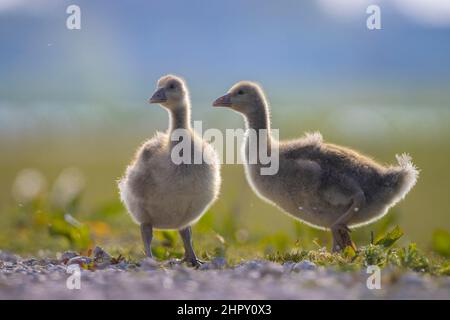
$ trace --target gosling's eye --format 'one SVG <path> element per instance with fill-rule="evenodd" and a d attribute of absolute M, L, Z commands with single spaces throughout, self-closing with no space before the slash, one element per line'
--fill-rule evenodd
<path fill-rule="evenodd" d="M 174 89 L 175 87 L 175 85 L 174 84 L 170 84 L 169 87 L 169 89 Z"/>
<path fill-rule="evenodd" d="M 244 91 L 242 90 L 240 90 L 236 93 L 239 95 L 243 95 L 244 93 Z"/>

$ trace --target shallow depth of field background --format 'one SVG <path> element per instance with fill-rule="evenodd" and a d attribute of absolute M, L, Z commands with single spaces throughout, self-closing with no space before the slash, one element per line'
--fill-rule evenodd
<path fill-rule="evenodd" d="M 355 239 L 360 245 L 369 243 L 371 231 L 378 233 L 392 225 L 399 225 L 406 232 L 403 241 L 413 241 L 426 251 L 432 248 L 433 234 L 450 230 L 450 5 L 443 1 L 370 1 L 381 5 L 382 31 L 369 31 L 366 27 L 366 1 L 169 1 L 40 1 L 1 0 L 0 8 L 0 249 L 28 253 L 43 251 L 86 250 L 97 244 L 113 250 L 143 254 L 139 233 L 119 201 L 116 183 L 139 144 L 167 126 L 167 114 L 160 107 L 146 103 L 159 77 L 168 73 L 180 74 L 188 81 L 193 105 L 193 119 L 203 121 L 203 128 L 239 128 L 244 125 L 241 117 L 227 110 L 211 108 L 212 101 L 238 80 L 257 80 L 265 89 L 272 107 L 273 126 L 280 129 L 281 139 L 297 137 L 308 131 L 320 131 L 327 141 L 355 148 L 384 163 L 395 163 L 395 153 L 409 152 L 421 172 L 419 182 L 406 199 L 379 222 L 355 231 Z M 330 235 L 304 226 L 257 198 L 247 184 L 241 165 L 224 165 L 221 197 L 194 229 L 196 245 L 203 254 L 228 254 L 232 256 L 257 256 L 298 247 L 330 246 Z M 160 258 L 174 253 L 166 248 L 180 248 L 180 241 L 171 231 L 156 234 L 155 251 Z M 66 30 L 66 6 L 78 3 L 82 12 L 82 31 Z"/>

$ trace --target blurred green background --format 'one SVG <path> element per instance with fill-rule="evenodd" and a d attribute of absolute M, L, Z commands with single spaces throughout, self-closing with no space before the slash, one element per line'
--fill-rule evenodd
<path fill-rule="evenodd" d="M 433 249 L 433 234 L 450 231 L 450 63 L 450 16 L 448 5 L 433 0 L 421 14 L 421 1 L 412 1 L 408 7 L 400 1 L 379 2 L 382 10 L 382 30 L 370 31 L 365 26 L 367 2 L 317 1 L 283 1 L 171 2 L 170 6 L 162 2 L 76 1 L 82 12 L 82 30 L 67 30 L 65 26 L 67 1 L 38 1 L 26 4 L 22 1 L 11 0 L 0 3 L 0 151 L 0 249 L 26 253 L 51 252 L 72 249 L 85 251 L 97 244 L 122 252 L 142 254 L 139 232 L 119 202 L 116 183 L 139 145 L 157 131 L 167 128 L 167 115 L 160 107 L 145 104 L 159 77 L 169 72 L 184 76 L 191 90 L 194 120 L 203 120 L 203 128 L 243 128 L 243 120 L 231 111 L 213 109 L 210 103 L 238 80 L 247 79 L 261 82 L 272 105 L 273 127 L 280 129 L 280 139 L 296 138 L 306 131 L 320 131 L 327 141 L 355 148 L 384 163 L 395 163 L 394 154 L 408 152 L 421 171 L 418 185 L 382 220 L 354 232 L 358 244 L 369 244 L 371 231 L 378 233 L 397 223 L 406 232 L 401 241 L 413 241 L 426 250 Z M 196 243 L 204 255 L 259 256 L 296 247 L 313 248 L 330 245 L 330 236 L 293 220 L 256 197 L 248 185 L 241 165 L 223 165 L 221 197 L 194 228 Z M 161 257 L 181 254 L 180 241 L 172 232 L 159 232 L 156 237 L 155 251 Z"/>

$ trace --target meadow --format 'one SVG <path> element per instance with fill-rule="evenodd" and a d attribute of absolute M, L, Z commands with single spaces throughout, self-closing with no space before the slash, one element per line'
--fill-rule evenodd
<path fill-rule="evenodd" d="M 219 256 L 224 257 L 232 264 L 245 259 L 263 258 L 278 261 L 309 259 L 320 264 L 331 264 L 348 268 L 372 261 L 381 265 L 397 259 L 395 264 L 438 274 L 449 274 L 450 240 L 449 198 L 450 180 L 449 110 L 436 108 L 432 112 L 419 108 L 412 110 L 385 107 L 329 108 L 318 106 L 296 110 L 288 105 L 284 110 L 275 109 L 273 113 L 273 126 L 280 129 L 280 137 L 284 139 L 298 137 L 305 131 L 320 131 L 327 141 L 356 148 L 384 163 L 395 163 L 395 153 L 408 152 L 421 171 L 418 184 L 407 197 L 381 220 L 353 232 L 354 241 L 361 249 L 359 253 L 345 251 L 342 255 L 330 255 L 331 238 L 330 233 L 316 230 L 292 219 L 275 208 L 256 197 L 246 182 L 242 165 L 224 165 L 222 169 L 223 184 L 220 198 L 193 228 L 195 245 L 200 257 L 207 260 Z M 22 123 L 20 127 L 3 128 L 0 143 L 2 154 L 0 161 L 0 249 L 26 255 L 50 256 L 68 250 L 73 250 L 86 254 L 98 244 L 117 256 L 138 260 L 144 257 L 138 226 L 133 223 L 119 200 L 116 181 L 122 174 L 138 145 L 157 130 L 165 130 L 166 114 L 157 107 L 141 105 L 127 108 L 115 105 L 93 105 L 61 110 L 56 106 L 47 106 L 30 115 L 24 110 L 9 111 L 17 123 Z M 181 240 L 175 231 L 157 231 L 153 247 L 154 255 L 159 259 L 178 258 L 183 254 Z M 206 104 L 194 112 L 193 119 L 204 119 L 204 127 L 231 128 L 243 127 L 238 115 L 210 109 Z"/>

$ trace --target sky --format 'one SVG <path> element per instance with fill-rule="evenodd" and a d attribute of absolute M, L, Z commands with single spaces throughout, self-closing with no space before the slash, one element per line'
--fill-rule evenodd
<path fill-rule="evenodd" d="M 193 0 L 152 1 L 136 0 L 127 1 L 97 0 L 64 1 L 50 0 L 0 0 L 0 101 L 76 101 L 140 99 L 151 92 L 158 78 L 167 73 L 174 73 L 185 77 L 192 87 L 214 93 L 223 91 L 237 81 L 245 79 L 257 81 L 274 92 L 305 93 L 364 87 L 368 89 L 443 88 L 450 84 L 450 0 L 385 0 L 377 1 L 355 0 L 280 1 L 258 0 L 237 1 Z M 377 4 L 381 7 L 382 30 L 368 30 L 366 26 L 368 4 Z M 81 9 L 81 30 L 67 30 L 66 25 L 66 7 L 76 3 Z"/>

